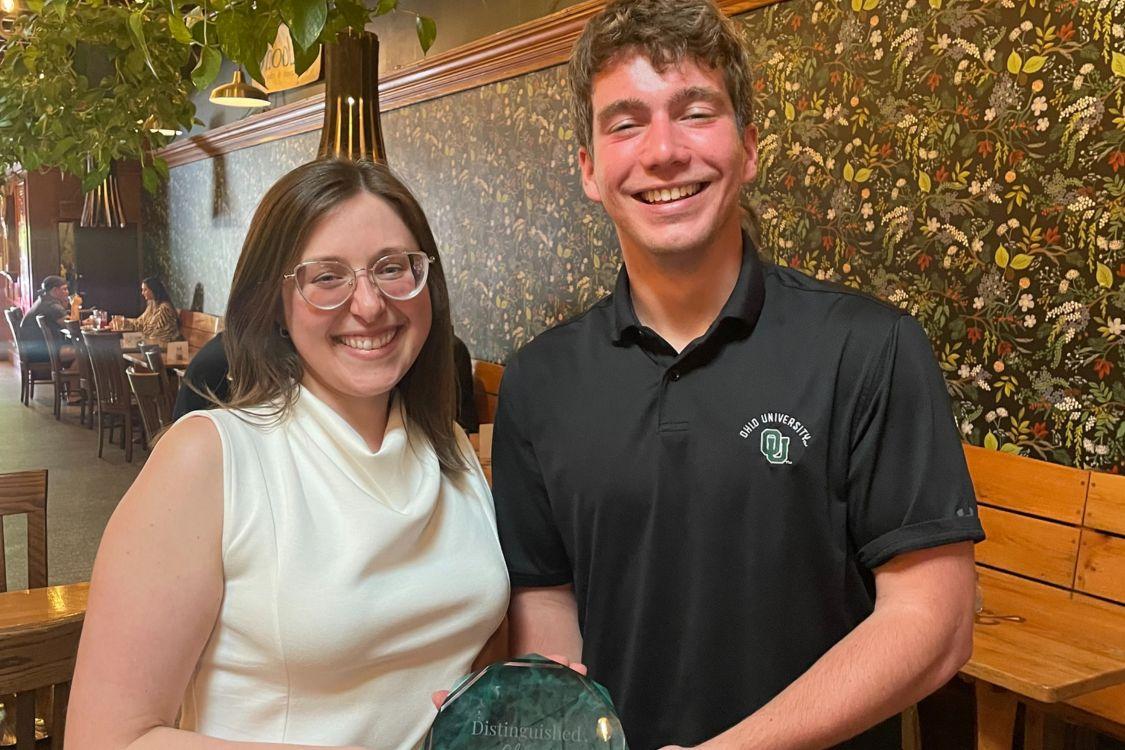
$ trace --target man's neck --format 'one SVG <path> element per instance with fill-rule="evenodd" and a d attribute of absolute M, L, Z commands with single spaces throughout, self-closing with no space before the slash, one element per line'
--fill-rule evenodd
<path fill-rule="evenodd" d="M 686 258 L 659 257 L 644 251 L 622 248 L 633 306 L 640 323 L 656 332 L 679 353 L 691 342 L 703 335 L 718 316 L 736 285 L 742 264 L 742 239 L 739 225 L 735 223 L 732 231 L 726 230 L 705 248 Z"/>

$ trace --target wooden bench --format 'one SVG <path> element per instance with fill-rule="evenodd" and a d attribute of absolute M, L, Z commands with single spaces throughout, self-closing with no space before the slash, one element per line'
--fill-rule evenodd
<path fill-rule="evenodd" d="M 1119 622 L 1125 611 L 1125 477 L 1067 467 L 966 445 L 965 451 L 977 496 L 980 518 L 988 538 L 976 548 L 977 565 L 997 582 L 1007 578 L 1029 590 L 1039 590 L 1046 596 L 1059 595 L 1082 604 L 1083 611 L 1103 611 L 1107 622 Z M 1125 685 L 1118 685 L 1049 704 L 1030 698 L 1026 700 L 1028 746 L 1051 746 L 1052 719 L 1060 718 L 1125 740 Z"/>
<path fill-rule="evenodd" d="M 179 317 L 181 334 L 188 343 L 189 351 L 193 354 L 224 328 L 223 320 L 221 317 L 205 313 L 188 310 L 180 310 Z"/>

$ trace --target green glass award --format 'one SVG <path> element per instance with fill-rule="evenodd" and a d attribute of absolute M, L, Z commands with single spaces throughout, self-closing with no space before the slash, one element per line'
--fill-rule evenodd
<path fill-rule="evenodd" d="M 581 750 L 588 748 L 602 750 L 628 750 L 622 728 L 607 691 L 601 685 L 565 666 L 534 654 L 491 665 L 463 679 L 451 692 L 439 710 L 426 738 L 425 750 Z"/>

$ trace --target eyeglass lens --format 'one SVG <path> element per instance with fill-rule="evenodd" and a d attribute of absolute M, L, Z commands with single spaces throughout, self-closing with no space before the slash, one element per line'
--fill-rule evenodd
<path fill-rule="evenodd" d="M 295 278 L 300 294 L 309 304 L 322 309 L 332 309 L 345 303 L 354 293 L 357 281 L 354 270 L 340 261 L 325 260 L 302 264 L 296 269 Z M 368 269 L 369 278 L 387 298 L 397 300 L 407 300 L 417 295 L 425 284 L 428 270 L 428 257 L 422 252 L 394 253 L 383 257 Z"/>

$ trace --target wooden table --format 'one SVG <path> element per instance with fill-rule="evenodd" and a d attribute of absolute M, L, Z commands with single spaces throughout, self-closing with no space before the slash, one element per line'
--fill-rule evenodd
<path fill-rule="evenodd" d="M 170 358 L 165 353 L 164 362 L 166 369 L 173 370 L 178 374 L 182 374 L 183 369 L 189 365 L 195 354 L 190 352 L 186 358 Z M 123 358 L 131 364 L 140 366 L 147 369 L 148 367 L 147 361 L 141 352 L 132 350 L 123 350 Z"/>
<path fill-rule="evenodd" d="M 1117 612 L 1081 595 L 995 571 L 979 569 L 986 610 L 999 615 L 1016 615 L 1025 619 L 1021 622 L 1001 621 L 975 624 L 973 654 L 961 672 L 976 679 L 978 750 L 1011 749 L 1017 703 L 1021 698 L 1042 703 L 1057 703 L 1125 682 L 1125 611 Z"/>
<path fill-rule="evenodd" d="M 0 593 L 0 649 L 2 649 L 3 636 L 6 631 L 72 619 L 83 619 L 86 610 L 89 582 L 71 584 Z"/>

